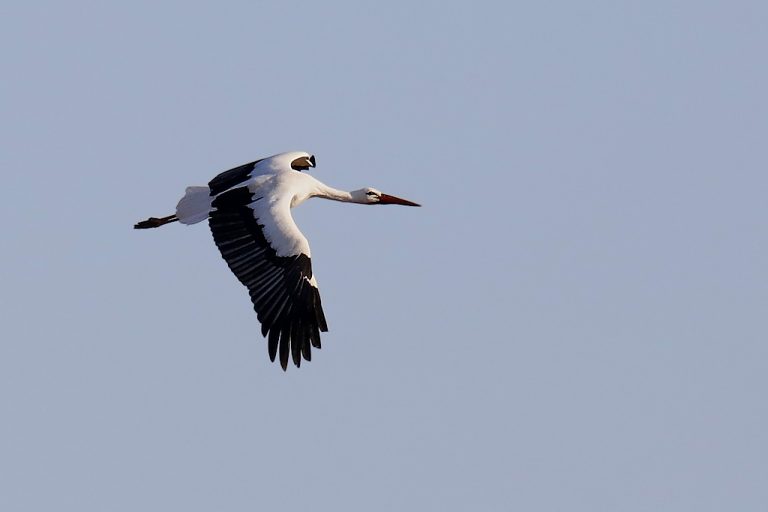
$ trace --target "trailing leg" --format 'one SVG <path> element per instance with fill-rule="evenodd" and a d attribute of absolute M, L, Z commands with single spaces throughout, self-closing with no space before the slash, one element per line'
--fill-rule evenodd
<path fill-rule="evenodd" d="M 164 225 L 170 223 L 178 221 L 177 215 L 170 215 L 170 216 L 159 218 L 151 217 L 134 225 L 134 229 L 143 229 L 156 228 Z"/>

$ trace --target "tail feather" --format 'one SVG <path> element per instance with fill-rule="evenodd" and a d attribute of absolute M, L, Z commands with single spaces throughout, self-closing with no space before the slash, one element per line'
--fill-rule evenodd
<path fill-rule="evenodd" d="M 134 225 L 134 229 L 143 229 L 156 228 L 166 224 L 178 221 L 177 215 L 171 215 L 166 217 L 160 218 L 151 217 L 143 221 L 138 222 Z"/>
<path fill-rule="evenodd" d="M 160 218 L 151 217 L 134 225 L 134 229 L 143 229 L 156 228 L 172 222 L 180 221 L 183 224 L 194 224 L 206 220 L 209 215 L 213 198 L 210 194 L 210 190 L 208 186 L 194 186 L 186 188 L 184 197 L 178 203 L 175 214 Z"/>
<path fill-rule="evenodd" d="M 206 220 L 209 216 L 211 209 L 213 198 L 210 194 L 210 189 L 206 186 L 193 186 L 186 188 L 185 194 L 178 203 L 176 210 L 176 214 L 179 220 L 183 224 L 194 224 Z"/>

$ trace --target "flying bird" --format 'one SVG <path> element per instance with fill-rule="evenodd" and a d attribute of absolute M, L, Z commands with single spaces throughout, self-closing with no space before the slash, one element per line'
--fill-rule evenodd
<path fill-rule="evenodd" d="M 175 214 L 159 218 L 151 217 L 134 225 L 135 229 L 155 228 L 174 222 L 190 225 L 207 220 L 216 245 L 231 271 L 248 290 L 264 336 L 267 340 L 269 357 L 274 362 L 279 351 L 281 367 L 286 370 L 291 356 L 296 367 L 300 367 L 301 359 L 311 361 L 311 347 L 321 348 L 320 333 L 328 330 L 315 277 L 312 268 L 309 244 L 293 220 L 290 209 L 313 197 L 369 205 L 395 204 L 409 206 L 421 206 L 416 203 L 386 194 L 370 187 L 348 192 L 329 187 L 305 172 L 316 165 L 316 157 L 306 152 L 287 152 L 245 164 L 221 173 L 204 186 L 189 186 L 177 205 Z"/>

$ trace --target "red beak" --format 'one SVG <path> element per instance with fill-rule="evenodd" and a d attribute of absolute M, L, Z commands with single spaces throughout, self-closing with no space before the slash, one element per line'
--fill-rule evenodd
<path fill-rule="evenodd" d="M 378 204 L 394 204 L 408 206 L 420 207 L 422 205 L 407 200 L 386 194 L 382 193 Z"/>

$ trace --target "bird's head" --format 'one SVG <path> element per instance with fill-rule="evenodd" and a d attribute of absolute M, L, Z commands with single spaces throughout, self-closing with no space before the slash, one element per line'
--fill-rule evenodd
<path fill-rule="evenodd" d="M 362 189 L 356 190 L 351 193 L 354 201 L 363 204 L 377 205 L 375 204 L 393 204 L 418 207 L 422 205 L 401 198 L 383 193 L 376 189 L 369 187 L 367 187 Z"/>

